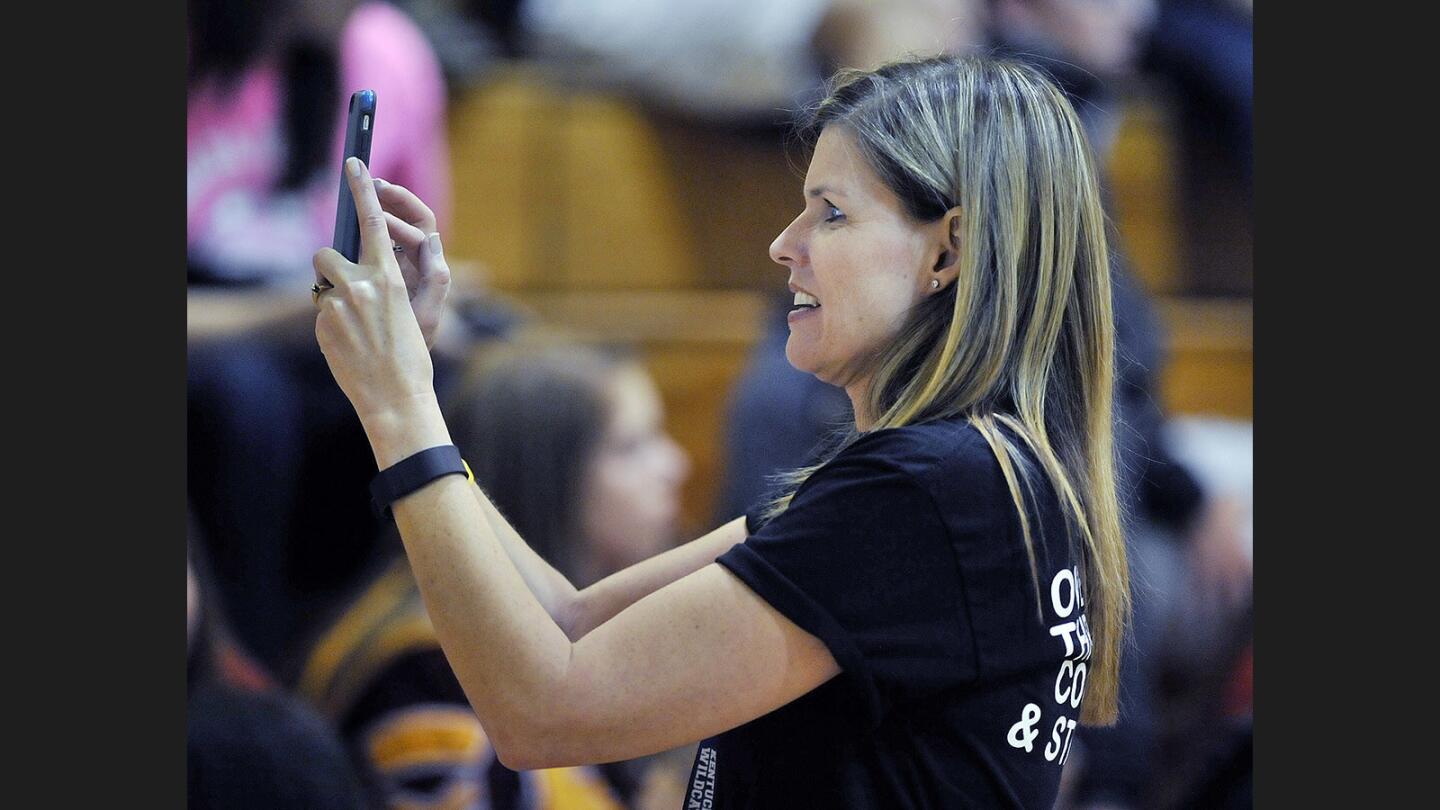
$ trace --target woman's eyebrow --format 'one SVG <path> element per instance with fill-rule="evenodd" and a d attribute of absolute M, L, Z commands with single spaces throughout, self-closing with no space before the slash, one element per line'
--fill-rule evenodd
<path fill-rule="evenodd" d="M 820 185 L 807 190 L 806 195 L 811 198 L 820 197 L 827 194 L 839 197 L 845 196 L 842 190 L 828 186 Z"/>

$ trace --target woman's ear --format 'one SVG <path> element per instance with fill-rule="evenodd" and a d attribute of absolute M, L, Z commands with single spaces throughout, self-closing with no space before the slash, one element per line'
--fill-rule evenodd
<path fill-rule="evenodd" d="M 950 209 L 933 225 L 937 242 L 937 257 L 932 268 L 931 281 L 927 283 L 934 292 L 949 285 L 958 273 L 959 249 L 960 249 L 961 209 L 957 206 Z M 940 283 L 935 285 L 937 279 Z"/>

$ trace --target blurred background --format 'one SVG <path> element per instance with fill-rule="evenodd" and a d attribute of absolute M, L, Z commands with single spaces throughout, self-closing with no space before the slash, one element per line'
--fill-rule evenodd
<path fill-rule="evenodd" d="M 377 90 L 372 172 L 413 190 L 436 211 L 456 286 L 436 355 L 437 384 L 462 451 L 494 461 L 477 475 L 524 537 L 580 586 L 735 517 L 766 493 L 768 474 L 803 463 L 828 428 L 849 417 L 845 395 L 789 368 L 784 359 L 786 274 L 765 251 L 800 208 L 805 156 L 788 128 L 834 70 L 935 53 L 995 52 L 1042 63 L 1073 97 L 1102 165 L 1116 261 L 1120 439 L 1137 612 L 1119 726 L 1082 735 L 1058 807 L 1249 807 L 1251 746 L 1253 495 L 1252 4 L 1242 0 L 313 0 L 189 0 L 187 12 L 187 187 L 190 794 L 191 807 L 679 807 L 693 749 L 603 767 L 515 774 L 497 765 L 433 639 L 392 529 L 369 512 L 367 485 L 376 470 L 362 431 L 314 346 L 310 255 L 331 240 L 344 109 L 352 90 Z"/>

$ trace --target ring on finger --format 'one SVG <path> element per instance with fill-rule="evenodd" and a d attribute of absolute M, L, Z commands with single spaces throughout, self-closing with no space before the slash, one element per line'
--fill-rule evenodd
<path fill-rule="evenodd" d="M 312 294 L 312 301 L 318 308 L 321 294 L 333 288 L 335 286 L 327 281 L 325 282 L 317 282 L 313 284 L 311 288 Z"/>

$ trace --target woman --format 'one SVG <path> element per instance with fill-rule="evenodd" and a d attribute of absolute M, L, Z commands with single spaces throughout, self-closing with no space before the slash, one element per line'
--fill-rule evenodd
<path fill-rule="evenodd" d="M 590 582 L 673 546 L 687 460 L 664 430 L 662 405 L 651 378 L 632 356 L 564 342 L 524 338 L 482 348 L 446 407 L 458 441 L 470 451 L 476 482 L 546 561 L 575 582 Z M 405 559 L 400 556 L 354 600 L 313 646 L 298 688 L 340 728 L 375 792 L 389 808 L 480 806 L 502 810 L 594 810 L 630 806 L 686 776 L 633 763 L 515 773 L 498 764 L 484 729 L 472 712 L 438 642 Z"/>
<path fill-rule="evenodd" d="M 417 200 L 349 166 L 368 245 L 358 266 L 325 249 L 316 254 L 317 340 L 367 431 L 381 473 L 378 490 L 390 504 L 442 644 L 503 762 L 521 768 L 626 758 L 701 739 L 686 805 L 720 807 L 871 806 L 1051 806 L 1076 722 L 1112 723 L 1117 709 L 1116 672 L 1128 604 L 1126 571 L 1114 490 L 1111 429 L 1112 332 L 1107 254 L 1093 162 L 1075 113 L 1055 86 L 1030 66 L 982 59 L 935 59 L 843 75 L 814 115 L 803 211 L 770 246 L 796 297 L 786 355 L 793 365 L 847 391 L 855 416 L 855 432 L 825 464 L 797 472 L 790 491 L 767 509 L 578 591 L 530 553 L 481 492 L 457 474 L 404 483 L 404 472 L 447 454 L 452 439 L 433 396 L 424 338 L 386 239 L 417 248 L 431 224 Z M 447 277 L 437 252 L 413 278 L 417 301 L 428 300 Z M 382 204 L 398 213 L 388 234 Z"/>

